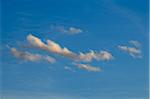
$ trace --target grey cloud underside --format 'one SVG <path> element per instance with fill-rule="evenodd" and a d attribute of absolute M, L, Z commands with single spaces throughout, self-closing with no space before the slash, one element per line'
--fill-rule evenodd
<path fill-rule="evenodd" d="M 15 48 L 10 48 L 11 51 L 13 55 L 17 58 L 22 59 L 28 61 L 32 61 L 32 62 L 44 60 L 50 63 L 54 63 L 57 61 L 55 59 L 49 56 L 45 56 L 38 54 L 32 54 L 28 52 L 26 52 L 20 51 Z"/>

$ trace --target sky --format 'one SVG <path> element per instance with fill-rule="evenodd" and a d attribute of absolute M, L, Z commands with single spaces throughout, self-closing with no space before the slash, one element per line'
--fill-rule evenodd
<path fill-rule="evenodd" d="M 149 42 L 149 0 L 1 0 L 1 29 L 0 42 L 1 40 L 0 49 L 0 65 L 1 69 L 0 74 L 1 78 L 0 95 L 2 99 L 148 99 L 149 86 L 148 86 L 149 52 L 148 44 Z"/>

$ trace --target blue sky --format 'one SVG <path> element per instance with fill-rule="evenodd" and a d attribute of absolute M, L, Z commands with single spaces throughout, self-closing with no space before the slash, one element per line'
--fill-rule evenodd
<path fill-rule="evenodd" d="M 2 14 L 2 22 L 1 43 L 0 47 L 1 53 L 2 83 L 1 89 L 2 99 L 148 99 L 148 42 L 149 38 L 148 33 L 148 14 L 148 0 L 2 0 L 1 8 Z"/>

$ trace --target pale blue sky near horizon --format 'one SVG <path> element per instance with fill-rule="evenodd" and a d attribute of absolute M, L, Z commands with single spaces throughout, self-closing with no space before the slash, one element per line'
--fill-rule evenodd
<path fill-rule="evenodd" d="M 149 40 L 149 0 L 2 0 L 1 8 L 2 14 L 2 22 L 1 43 L 0 47 L 1 55 L 1 65 L 2 71 L 0 71 L 2 75 L 1 93 L 2 99 L 148 99 L 149 85 L 148 79 L 149 59 L 149 46 L 148 48 Z M 63 47 L 65 47 L 76 53 L 83 52 L 85 53 L 91 50 L 98 51 L 104 50 L 110 52 L 114 58 L 109 61 L 98 61 L 94 60 L 88 64 L 102 68 L 102 72 L 91 72 L 74 66 L 74 61 L 63 56 L 34 48 L 26 47 L 29 43 L 26 38 L 30 33 L 44 42 L 48 39 L 53 40 Z M 20 51 L 27 51 L 34 54 L 37 53 L 41 55 L 48 55 L 53 57 L 56 59 L 56 63 L 52 64 L 45 61 L 37 61 L 35 62 L 27 61 L 14 57 L 9 48 L 10 47 L 14 47 Z M 141 45 L 139 49 L 142 57 L 138 58 L 131 56 L 131 53 L 125 52 L 118 48 L 119 45 L 132 46 L 129 41 L 138 41 Z M 79 30 L 76 34 L 68 29 L 72 27 Z"/>

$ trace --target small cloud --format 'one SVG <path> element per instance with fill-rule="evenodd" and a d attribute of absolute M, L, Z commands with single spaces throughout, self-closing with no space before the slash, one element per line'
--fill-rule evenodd
<path fill-rule="evenodd" d="M 128 55 L 130 55 L 134 58 L 142 58 L 141 51 L 140 49 L 133 47 L 123 46 L 119 45 L 118 47 L 119 49 L 128 53 L 130 54 Z"/>
<path fill-rule="evenodd" d="M 49 56 L 43 56 L 43 60 L 44 58 L 47 62 L 51 63 L 55 63 L 57 61 L 55 59 Z"/>
<path fill-rule="evenodd" d="M 71 67 L 67 66 L 65 66 L 64 69 L 68 71 L 75 72 Z"/>
<path fill-rule="evenodd" d="M 62 26 L 63 27 L 57 27 L 57 30 L 63 33 L 69 34 L 72 35 L 78 34 L 83 32 L 84 31 L 79 28 L 73 27 L 66 28 Z"/>
<path fill-rule="evenodd" d="M 135 40 L 133 40 L 129 41 L 130 44 L 134 46 L 139 48 L 141 46 L 140 42 Z"/>
<path fill-rule="evenodd" d="M 100 72 L 102 70 L 98 67 L 89 65 L 90 64 L 79 64 L 75 63 L 75 65 L 79 68 L 89 71 L 94 72 Z"/>
<path fill-rule="evenodd" d="M 50 63 L 54 63 L 56 60 L 53 58 L 49 56 L 43 56 L 39 54 L 32 54 L 28 52 L 26 52 L 20 51 L 15 48 L 10 48 L 11 51 L 14 56 L 21 59 L 28 61 L 32 61 L 33 62 L 37 61 L 44 60 L 48 61 Z"/>
<path fill-rule="evenodd" d="M 85 61 L 88 62 L 92 61 L 94 59 L 99 61 L 100 60 L 104 60 L 102 61 L 109 60 L 113 59 L 113 58 L 112 54 L 106 51 L 94 52 L 92 49 L 90 52 L 83 54 L 85 53 L 80 53 L 79 56 L 79 60 Z"/>

